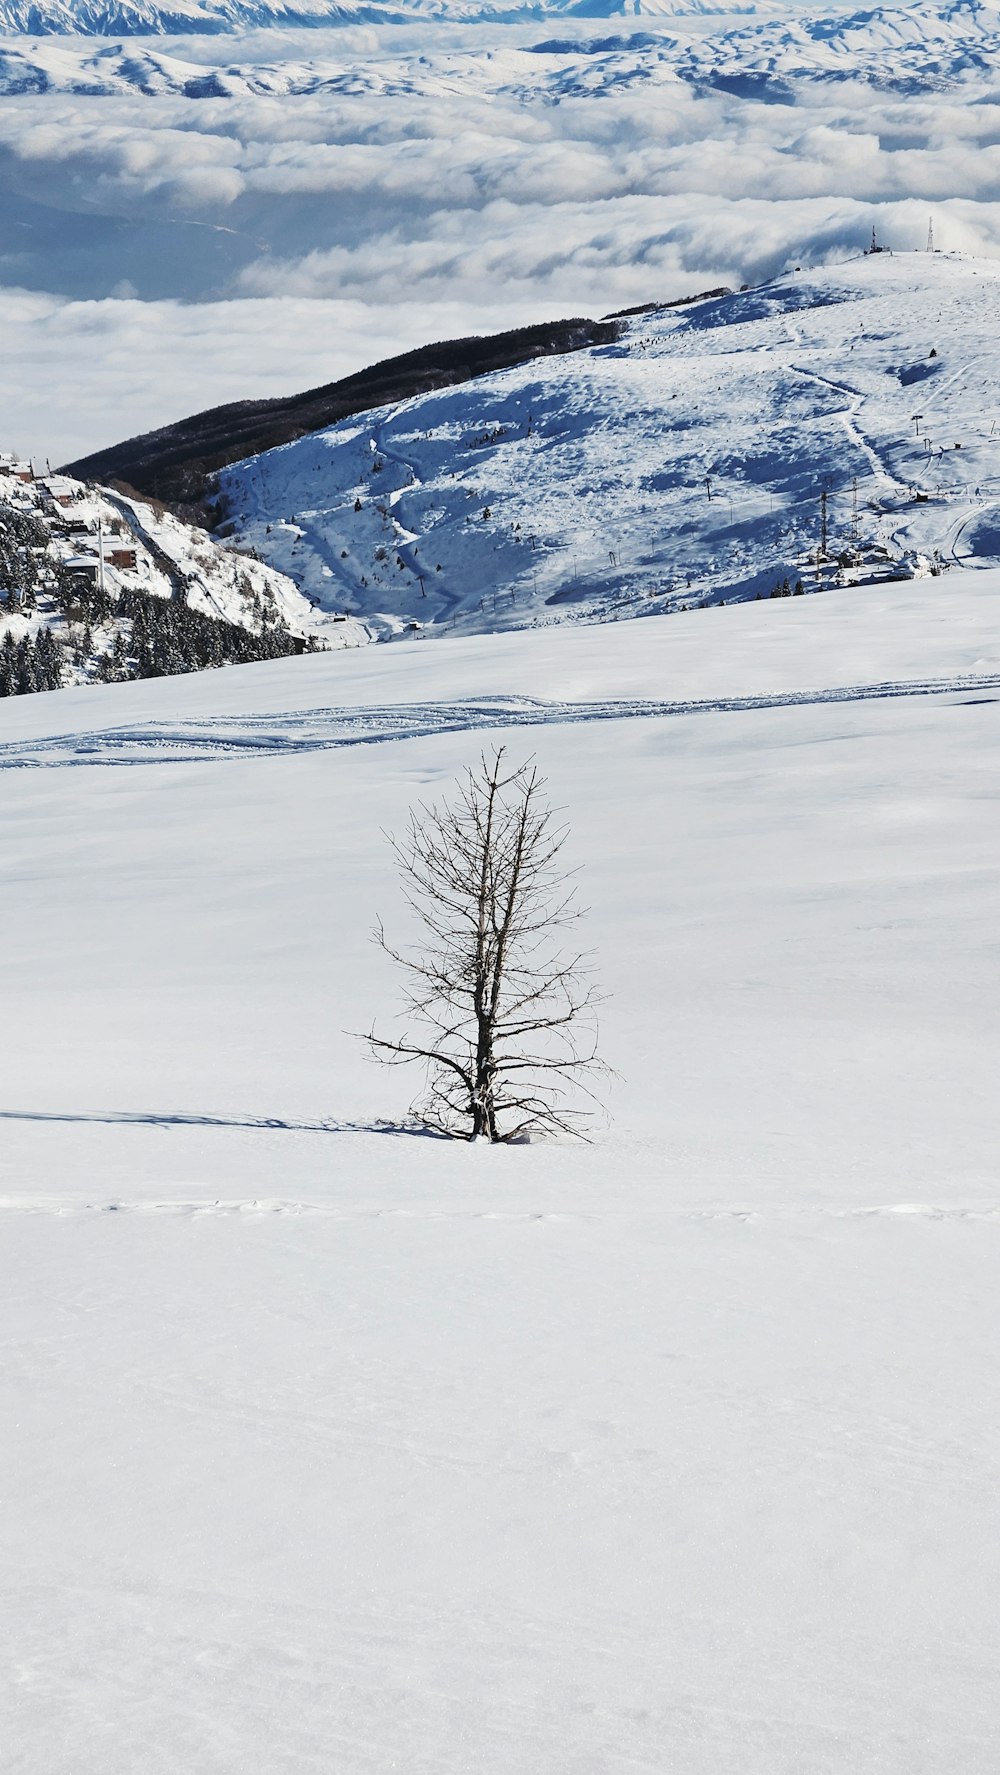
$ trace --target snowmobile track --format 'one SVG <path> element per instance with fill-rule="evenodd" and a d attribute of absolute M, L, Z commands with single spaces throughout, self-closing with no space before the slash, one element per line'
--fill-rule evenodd
<path fill-rule="evenodd" d="M 639 719 L 666 719 L 714 714 L 920 697 L 958 696 L 959 700 L 978 703 L 995 699 L 969 693 L 1000 691 L 1000 671 L 952 678 L 893 681 L 819 689 L 693 700 L 615 699 L 569 702 L 497 696 L 451 701 L 346 708 L 320 708 L 266 716 L 214 717 L 163 724 L 153 721 L 92 731 L 0 743 L 0 769 L 60 768 L 64 766 L 194 762 L 222 757 L 283 756 L 462 732 Z"/>

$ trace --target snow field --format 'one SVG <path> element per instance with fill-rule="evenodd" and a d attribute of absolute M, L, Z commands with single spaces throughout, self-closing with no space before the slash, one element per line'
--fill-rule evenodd
<path fill-rule="evenodd" d="M 650 1772 L 988 1774 L 997 1758 L 996 1381 L 996 819 L 996 572 L 984 572 L 641 623 L 377 648 L 157 682 L 18 699 L 2 707 L 0 831 L 6 951 L 0 1221 L 7 1258 L 0 1379 L 8 1758 L 17 1775 L 329 1771 Z M 392 1012 L 394 979 L 364 936 L 376 912 L 406 935 L 382 829 L 398 829 L 415 799 L 440 795 L 490 731 L 428 732 L 346 748 L 112 763 L 114 733 L 322 726 L 316 712 L 430 708 L 475 695 L 550 702 L 726 695 L 951 678 L 940 694 L 503 728 L 505 743 L 536 754 L 567 817 L 601 983 L 613 1122 L 591 1145 L 485 1150 L 403 1134 L 406 1078 L 374 1067 L 346 1032 Z M 80 734 L 109 739 L 100 766 L 80 763 Z"/>
<path fill-rule="evenodd" d="M 10 1764 L 16 1770 L 307 1770 L 614 1770 L 895 1771 L 934 1775 L 953 1758 L 978 1775 L 996 1763 L 994 1223 L 898 1216 L 808 1220 L 683 1219 L 624 1207 L 620 1199 L 580 1215 L 512 1216 L 501 1208 L 340 1218 L 19 1216 L 4 1226 L 13 1267 L 4 1391 L 16 1400 L 17 1537 L 5 1512 Z"/>

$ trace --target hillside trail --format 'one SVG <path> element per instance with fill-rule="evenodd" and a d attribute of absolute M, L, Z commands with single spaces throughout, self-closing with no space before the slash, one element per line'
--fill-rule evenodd
<path fill-rule="evenodd" d="M 850 442 L 866 459 L 870 468 L 875 496 L 886 489 L 908 503 L 913 499 L 916 487 L 923 496 L 942 496 L 939 490 L 929 485 L 925 474 L 919 481 L 904 482 L 890 468 L 863 427 L 861 418 L 867 399 L 864 393 L 837 379 L 792 363 L 789 367 L 796 375 L 843 395 L 847 403 L 839 417 Z M 939 551 L 963 569 L 975 558 L 972 552 L 961 554 L 958 547 L 961 536 L 970 523 L 984 513 L 990 502 L 981 496 L 978 488 L 975 500 L 966 498 L 960 510 L 952 515 Z M 877 528 L 885 545 L 898 557 L 914 546 L 912 519 L 906 518 L 901 522 L 890 524 L 883 521 Z M 977 358 L 963 363 L 941 380 L 933 394 L 923 398 L 923 406 L 930 412 L 949 387 L 973 368 Z"/>
<path fill-rule="evenodd" d="M 398 404 L 383 413 L 373 430 L 372 443 L 375 451 L 386 460 L 405 470 L 410 477 L 409 484 L 394 490 L 389 494 L 387 502 L 396 532 L 396 552 L 408 571 L 420 584 L 423 598 L 428 596 L 426 582 L 433 572 L 434 601 L 440 606 L 435 621 L 444 626 L 455 619 L 462 601 L 462 594 L 450 586 L 446 572 L 439 573 L 422 560 L 418 564 L 417 545 L 424 541 L 420 533 L 411 531 L 401 523 L 395 509 L 408 494 L 424 485 L 417 462 L 385 442 L 385 432 L 403 409 Z"/>
<path fill-rule="evenodd" d="M 913 493 L 911 485 L 900 480 L 886 464 L 861 426 L 860 416 L 867 400 L 863 392 L 844 382 L 797 364 L 789 364 L 792 373 L 843 396 L 847 404 L 838 416 L 851 443 L 867 460 L 874 481 L 886 484 L 899 494 L 908 497 Z"/>

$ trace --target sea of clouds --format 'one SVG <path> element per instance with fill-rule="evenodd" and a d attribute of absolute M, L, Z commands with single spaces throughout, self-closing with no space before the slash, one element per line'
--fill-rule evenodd
<path fill-rule="evenodd" d="M 931 214 L 939 246 L 991 254 L 1000 251 L 1000 38 L 996 13 L 916 5 L 860 15 L 824 10 L 761 20 L 649 19 L 543 24 L 375 27 L 193 39 L 0 39 L 0 314 L 3 424 L 0 444 L 64 459 L 217 402 L 311 386 L 427 340 L 682 296 L 709 286 L 757 282 L 791 263 L 813 263 L 859 252 L 877 224 L 882 241 L 898 250 L 923 248 Z"/>

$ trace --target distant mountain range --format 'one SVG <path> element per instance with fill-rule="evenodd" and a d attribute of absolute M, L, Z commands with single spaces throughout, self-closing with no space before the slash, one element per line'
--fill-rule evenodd
<path fill-rule="evenodd" d="M 224 33 L 251 28 L 330 27 L 338 24 L 411 22 L 417 19 L 492 20 L 541 18 L 555 16 L 595 18 L 642 14 L 753 13 L 773 10 L 766 5 L 703 4 L 700 0 L 532 0 L 477 4 L 475 0 L 410 0 L 403 4 L 380 4 L 375 0 L 297 0 L 292 4 L 263 0 L 175 0 L 161 6 L 153 0 L 0 0 L 0 34 L 125 36 Z"/>
<path fill-rule="evenodd" d="M 206 45 L 198 58 L 171 37 L 355 24 L 549 22 L 553 33 L 520 46 L 520 55 L 483 58 L 473 42 L 448 59 L 448 90 L 466 90 L 472 96 L 542 96 L 549 103 L 614 93 L 667 77 L 680 79 L 698 92 L 717 91 L 754 102 L 793 106 L 801 99 L 801 83 L 864 83 L 886 91 L 925 94 L 992 73 L 1000 56 L 1000 12 L 978 0 L 910 0 L 910 4 L 796 15 L 778 0 L 711 6 L 696 0 L 423 0 L 296 0 L 173 0 L 169 7 L 150 0 L 0 0 L 0 96 L 60 91 L 93 98 L 123 93 L 213 99 L 245 95 L 358 94 L 359 69 L 306 37 L 301 57 L 269 54 L 268 38 L 225 43 L 216 66 Z M 371 89 L 433 95 L 442 76 L 439 61 L 402 48 L 365 78 Z M 570 19 L 623 20 L 611 34 L 568 29 Z M 706 32 L 696 15 L 723 13 L 720 29 Z M 656 14 L 676 22 L 676 29 L 656 29 Z"/>
<path fill-rule="evenodd" d="M 295 5 L 245 3 L 241 0 L 172 0 L 172 4 L 158 5 L 151 0 L 2 0 L 0 7 L 0 32 L 35 35 L 74 34 L 107 36 L 160 35 L 220 32 L 259 26 L 308 26 L 392 19 L 403 15 L 401 9 L 373 4 L 340 4 L 335 0 L 312 5 L 307 0 Z"/>

